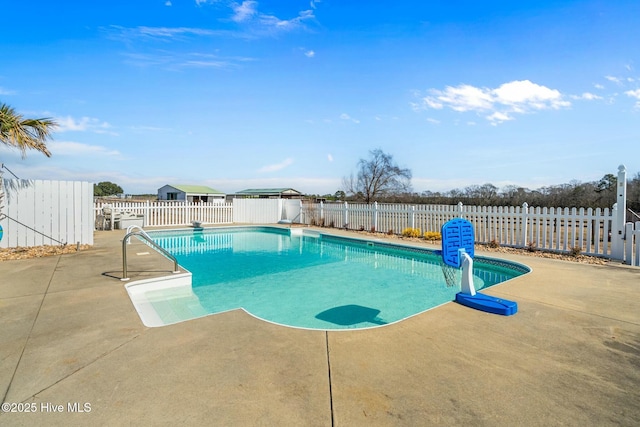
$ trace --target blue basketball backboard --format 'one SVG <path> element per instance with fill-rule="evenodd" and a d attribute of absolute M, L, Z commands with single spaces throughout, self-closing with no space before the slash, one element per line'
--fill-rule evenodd
<path fill-rule="evenodd" d="M 459 253 L 459 249 L 463 248 L 472 259 L 474 256 L 474 234 L 473 225 L 467 220 L 460 218 L 456 218 L 445 223 L 442 228 L 442 255 L 444 263 L 456 268 L 460 268 L 462 261 Z"/>

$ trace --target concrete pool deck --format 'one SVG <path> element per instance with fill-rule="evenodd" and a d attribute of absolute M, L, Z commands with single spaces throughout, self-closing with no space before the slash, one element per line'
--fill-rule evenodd
<path fill-rule="evenodd" d="M 533 257 L 477 252 L 481 255 L 508 259 L 529 265 L 534 272 L 485 291 L 518 302 L 519 312 L 510 318 L 480 312 L 452 302 L 394 325 L 368 330 L 332 332 L 299 330 L 266 323 L 238 310 L 160 328 L 144 328 L 119 278 L 122 274 L 121 241 L 125 231 L 97 231 L 93 248 L 73 254 L 34 259 L 0 262 L 0 390 L 4 409 L 34 409 L 32 413 L 0 413 L 0 425 L 168 425 L 283 426 L 554 425 L 640 425 L 640 269 L 617 265 L 590 265 Z M 170 273 L 173 264 L 134 239 L 129 251 L 129 270 L 133 280 Z"/>

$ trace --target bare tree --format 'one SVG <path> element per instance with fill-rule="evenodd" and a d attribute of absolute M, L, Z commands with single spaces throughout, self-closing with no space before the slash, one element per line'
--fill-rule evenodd
<path fill-rule="evenodd" d="M 369 159 L 360 159 L 358 163 L 358 171 L 355 178 L 352 173 L 350 176 L 343 179 L 344 188 L 346 193 L 353 196 L 364 199 L 367 204 L 377 200 L 379 198 L 401 193 L 406 193 L 411 191 L 411 182 L 412 174 L 410 170 L 405 168 L 400 168 L 393 160 L 393 156 L 385 153 L 380 149 L 371 150 Z"/>

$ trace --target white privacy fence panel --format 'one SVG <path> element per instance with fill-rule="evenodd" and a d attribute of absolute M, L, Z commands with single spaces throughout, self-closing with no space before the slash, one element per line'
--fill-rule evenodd
<path fill-rule="evenodd" d="M 282 214 L 280 219 L 290 221 L 295 223 L 300 222 L 301 211 L 302 207 L 302 200 L 298 199 L 282 199 Z"/>
<path fill-rule="evenodd" d="M 526 203 L 522 206 L 497 207 L 493 206 L 437 205 L 411 205 L 395 204 L 320 203 L 304 205 L 300 221 L 305 224 L 399 234 L 407 227 L 416 228 L 423 233 L 427 231 L 439 231 L 444 223 L 456 217 L 462 217 L 473 223 L 477 243 L 496 243 L 503 246 L 522 247 L 568 252 L 574 249 L 589 255 L 610 256 L 610 235 L 612 228 L 613 211 L 609 209 L 541 208 L 529 208 Z"/>
<path fill-rule="evenodd" d="M 3 184 L 4 195 L 3 202 L 4 206 L 0 214 L 0 221 L 4 234 L 0 244 L 0 248 L 69 244 L 93 244 L 94 217 L 93 212 L 93 186 L 90 182 L 67 181 L 4 179 Z"/>
<path fill-rule="evenodd" d="M 96 217 L 101 216 L 103 207 L 110 206 L 115 212 L 124 213 L 131 213 L 137 215 L 143 216 L 143 226 L 167 226 L 190 225 L 195 221 L 205 224 L 228 224 L 233 222 L 233 205 L 230 203 L 212 203 L 160 201 L 127 202 L 113 201 L 96 203 L 94 211 Z"/>
<path fill-rule="evenodd" d="M 245 199 L 233 199 L 233 222 L 238 223 L 250 223 L 254 224 L 267 223 L 276 223 L 283 218 L 283 208 L 282 199 L 256 199 L 249 198 Z"/>

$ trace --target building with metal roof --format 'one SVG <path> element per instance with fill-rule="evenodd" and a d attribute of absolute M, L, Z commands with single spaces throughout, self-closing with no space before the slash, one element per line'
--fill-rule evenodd
<path fill-rule="evenodd" d="M 197 185 L 182 185 L 168 184 L 158 189 L 158 200 L 197 202 L 212 203 L 216 202 L 223 203 L 226 199 L 226 194 L 207 186 Z"/>
<path fill-rule="evenodd" d="M 292 188 L 263 188 L 261 189 L 248 189 L 240 191 L 232 195 L 232 197 L 237 198 L 271 198 L 294 199 L 299 199 L 303 198 L 303 194 L 300 192 Z"/>

